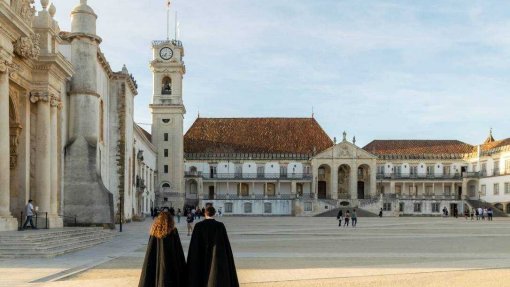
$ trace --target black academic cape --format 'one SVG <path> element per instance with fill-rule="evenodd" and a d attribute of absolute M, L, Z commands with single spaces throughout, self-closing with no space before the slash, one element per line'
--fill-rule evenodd
<path fill-rule="evenodd" d="M 182 287 L 186 286 L 186 264 L 183 250 L 177 229 L 176 229 L 165 237 L 161 239 L 152 236 L 150 237 L 138 287 Z"/>
<path fill-rule="evenodd" d="M 189 247 L 187 260 L 188 272 L 188 287 L 238 287 L 239 285 L 232 251 L 224 224 L 213 219 L 207 219 L 195 225 Z"/>

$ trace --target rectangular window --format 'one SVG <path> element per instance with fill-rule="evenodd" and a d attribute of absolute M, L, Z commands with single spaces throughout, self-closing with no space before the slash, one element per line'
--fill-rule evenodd
<path fill-rule="evenodd" d="M 405 208 L 404 202 L 400 202 L 399 205 L 399 212 L 404 212 L 404 206 Z"/>
<path fill-rule="evenodd" d="M 505 160 L 505 174 L 510 174 L 510 159 L 506 159 L 508 160 Z"/>
<path fill-rule="evenodd" d="M 233 204 L 228 202 L 226 202 L 224 208 L 225 206 L 225 213 L 232 213 L 233 211 Z"/>
<path fill-rule="evenodd" d="M 244 213 L 252 213 L 252 203 L 245 203 L 244 206 Z"/>
<path fill-rule="evenodd" d="M 168 150 L 168 149 L 164 149 L 164 157 L 168 157 L 168 153 L 169 155 Z"/>
<path fill-rule="evenodd" d="M 449 176 L 451 173 L 451 167 L 449 166 L 443 166 L 443 174 L 447 176 Z"/>
<path fill-rule="evenodd" d="M 485 185 L 481 185 L 481 195 L 484 196 L 486 195 L 486 185 L 484 184 Z"/>
<path fill-rule="evenodd" d="M 446 195 L 450 195 L 451 193 L 451 186 L 444 186 L 444 194 Z"/>
<path fill-rule="evenodd" d="M 304 174 L 308 174 L 306 175 L 310 174 L 310 166 L 304 166 Z"/>
<path fill-rule="evenodd" d="M 169 134 L 168 133 L 164 133 L 164 140 L 166 143 L 169 139 Z"/>
<path fill-rule="evenodd" d="M 473 163 L 472 166 L 472 172 L 476 172 L 478 168 L 477 164 L 475 163 Z"/>
<path fill-rule="evenodd" d="M 510 194 L 510 182 L 505 182 L 507 183 L 504 183 L 505 191 L 504 189 L 505 194 Z"/>
<path fill-rule="evenodd" d="M 287 167 L 285 166 L 280 166 L 280 174 L 282 177 L 286 177 L 287 175 Z"/>
<path fill-rule="evenodd" d="M 440 212 L 440 203 L 432 203 L 432 212 L 436 213 Z"/>
<path fill-rule="evenodd" d="M 487 173 L 487 165 L 486 163 L 482 163 L 481 168 L 481 172 L 484 177 Z"/>
<path fill-rule="evenodd" d="M 394 169 L 395 173 L 394 171 L 395 175 L 400 176 L 401 174 L 401 166 L 395 166 Z"/>
<path fill-rule="evenodd" d="M 383 203 L 383 210 L 385 211 L 389 211 L 393 210 L 391 208 L 391 203 Z"/>
<path fill-rule="evenodd" d="M 428 176 L 433 175 L 434 171 L 434 166 L 427 166 L 426 172 Z"/>
<path fill-rule="evenodd" d="M 425 189 L 425 195 L 430 196 L 434 194 L 432 187 L 433 188 L 432 186 L 426 186 Z"/>
<path fill-rule="evenodd" d="M 164 173 L 167 174 L 168 172 L 168 165 L 164 165 Z"/>
<path fill-rule="evenodd" d="M 414 203 L 414 212 L 421 212 L 421 203 Z"/>
<path fill-rule="evenodd" d="M 272 212 L 272 204 L 270 203 L 264 203 L 264 213 L 269 214 L 273 213 Z"/>
<path fill-rule="evenodd" d="M 307 212 L 311 212 L 312 210 L 312 202 L 305 202 L 304 205 L 304 211 Z"/>
<path fill-rule="evenodd" d="M 164 202 L 168 202 L 168 198 L 165 197 L 164 200 Z"/>
<path fill-rule="evenodd" d="M 413 176 L 417 175 L 417 173 L 418 167 L 416 166 L 410 166 L 410 175 L 415 175 Z"/>
<path fill-rule="evenodd" d="M 495 195 L 499 195 L 499 183 L 495 183 L 494 186 L 493 194 Z"/>
<path fill-rule="evenodd" d="M 493 170 L 493 175 L 495 175 L 496 176 L 500 174 L 499 163 L 499 161 L 497 160 L 494 161 Z"/>

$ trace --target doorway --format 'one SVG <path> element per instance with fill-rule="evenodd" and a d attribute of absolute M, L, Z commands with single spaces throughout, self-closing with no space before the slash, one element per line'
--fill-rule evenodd
<path fill-rule="evenodd" d="M 214 200 L 215 196 L 215 193 L 214 186 L 209 186 L 209 193 L 208 191 L 209 198 L 210 200 Z"/>
<path fill-rule="evenodd" d="M 357 198 L 360 199 L 364 199 L 364 198 L 365 192 L 364 194 L 365 187 L 365 183 L 362 181 L 358 181 L 357 190 Z"/>
<path fill-rule="evenodd" d="M 318 199 L 325 199 L 326 197 L 327 188 L 326 181 L 319 181 L 318 184 Z"/>

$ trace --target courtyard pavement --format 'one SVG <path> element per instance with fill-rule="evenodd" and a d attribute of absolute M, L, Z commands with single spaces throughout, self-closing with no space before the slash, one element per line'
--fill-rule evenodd
<path fill-rule="evenodd" d="M 246 287 L 285 286 L 502 286 L 510 286 L 510 218 L 496 218 L 493 222 L 448 218 L 359 218 L 358 228 L 339 228 L 335 218 L 271 217 L 221 217 L 229 233 L 241 285 Z M 137 286 L 147 241 L 150 222 L 149 218 L 145 222 L 127 224 L 114 240 L 85 250 L 51 259 L 0 259 L 0 286 Z M 185 253 L 187 253 L 189 238 L 186 234 L 184 220 L 178 226 Z"/>

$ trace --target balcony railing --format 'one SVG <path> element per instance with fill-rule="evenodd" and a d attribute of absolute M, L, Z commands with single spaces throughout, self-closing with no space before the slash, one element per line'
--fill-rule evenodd
<path fill-rule="evenodd" d="M 460 174 L 441 174 L 419 173 L 415 174 L 407 173 L 378 173 L 377 175 L 377 179 L 462 179 L 462 175 Z"/>
<path fill-rule="evenodd" d="M 294 194 L 284 194 L 269 196 L 271 195 L 254 194 L 243 196 L 235 194 L 215 194 L 214 196 L 210 195 L 203 195 L 202 198 L 204 200 L 290 200 L 295 199 L 298 197 Z"/>
<path fill-rule="evenodd" d="M 273 179 L 286 180 L 312 180 L 312 174 L 305 174 L 289 173 L 285 174 L 277 173 L 266 173 L 262 174 L 258 173 L 218 173 L 214 174 L 197 172 L 185 172 L 185 177 L 200 177 L 204 179 L 232 180 L 235 179 L 258 180 L 269 180 Z"/>

